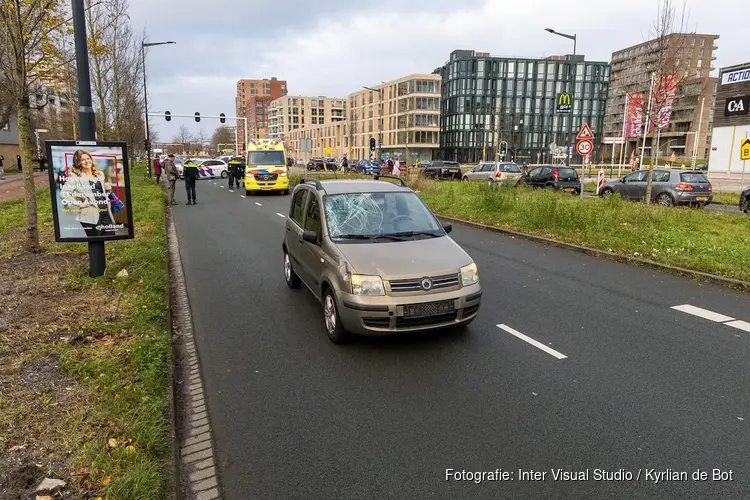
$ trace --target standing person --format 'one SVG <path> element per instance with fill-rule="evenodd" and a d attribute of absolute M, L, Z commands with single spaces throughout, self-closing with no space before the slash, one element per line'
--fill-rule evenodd
<path fill-rule="evenodd" d="M 197 165 L 189 158 L 184 164 L 183 170 L 187 195 L 187 205 L 193 205 L 197 204 L 196 195 L 196 181 L 200 175 Z"/>
<path fill-rule="evenodd" d="M 40 170 L 43 172 L 47 170 L 48 166 L 48 161 L 46 157 L 46 155 L 42 155 L 40 161 Z"/>
<path fill-rule="evenodd" d="M 399 176 L 400 174 L 400 160 L 397 159 L 393 161 L 392 174 L 392 175 Z"/>
<path fill-rule="evenodd" d="M 17 163 L 18 171 L 21 172 L 22 170 L 22 159 L 20 155 L 17 155 Z"/>
<path fill-rule="evenodd" d="M 4 156 L 0 154 L 0 180 L 2 180 L 5 178 L 4 173 Z"/>
<path fill-rule="evenodd" d="M 176 205 L 180 204 L 175 200 L 175 195 L 176 183 L 179 173 L 175 164 L 175 158 L 174 154 L 169 154 L 165 162 L 165 168 L 167 176 L 169 183 L 169 203 L 172 205 Z"/>
<path fill-rule="evenodd" d="M 88 237 L 107 236 L 114 234 L 112 227 L 114 223 L 114 218 L 108 196 L 111 191 L 111 185 L 105 181 L 105 176 L 103 172 L 97 169 L 94 159 L 88 151 L 78 149 L 73 156 L 73 166 L 60 192 L 60 197 L 65 211 L 78 211 L 76 219 L 82 226 Z"/>
<path fill-rule="evenodd" d="M 156 175 L 156 183 L 160 185 L 160 180 L 162 172 L 162 168 L 160 160 L 158 156 L 153 160 L 154 172 L 155 177 Z"/>
<path fill-rule="evenodd" d="M 528 174 L 528 163 L 524 162 L 522 166 L 522 175 L 524 175 Z"/>
<path fill-rule="evenodd" d="M 244 163 L 242 157 L 236 156 L 230 159 L 228 163 L 229 167 L 228 178 L 229 185 L 229 189 L 232 190 L 236 184 L 237 189 L 240 189 L 240 185 L 241 171 L 244 175 Z"/>
<path fill-rule="evenodd" d="M 386 163 L 387 167 L 390 171 L 390 173 L 393 173 L 393 169 L 394 163 L 392 159 L 390 158 L 389 158 Z"/>

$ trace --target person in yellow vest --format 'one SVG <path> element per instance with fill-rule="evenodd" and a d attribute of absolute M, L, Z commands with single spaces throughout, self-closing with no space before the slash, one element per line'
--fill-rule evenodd
<path fill-rule="evenodd" d="M 186 205 L 193 205 L 197 204 L 196 195 L 196 181 L 200 176 L 197 164 L 189 159 L 184 164 L 183 171 L 188 200 Z"/>

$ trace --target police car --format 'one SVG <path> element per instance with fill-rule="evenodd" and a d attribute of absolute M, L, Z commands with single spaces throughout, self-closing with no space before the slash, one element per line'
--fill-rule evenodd
<path fill-rule="evenodd" d="M 225 161 L 217 159 L 197 159 L 191 159 L 197 165 L 200 177 L 200 179 L 213 179 L 219 177 L 226 179 L 229 174 L 228 165 Z"/>

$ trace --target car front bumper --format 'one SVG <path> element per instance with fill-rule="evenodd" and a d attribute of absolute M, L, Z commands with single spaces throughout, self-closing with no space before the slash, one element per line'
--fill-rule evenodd
<path fill-rule="evenodd" d="M 476 318 L 480 307 L 482 291 L 480 282 L 457 290 L 428 294 L 393 296 L 362 296 L 339 292 L 338 310 L 344 328 L 351 333 L 368 336 L 384 336 L 403 333 L 426 331 L 459 326 L 468 324 Z M 449 301 L 453 301 L 453 311 L 438 315 L 404 318 L 404 306 Z"/>
<path fill-rule="evenodd" d="M 262 181 L 256 181 L 254 177 L 248 177 L 247 174 L 244 180 L 244 184 L 246 191 L 281 191 L 289 189 L 289 180 L 288 176 L 279 176 L 276 180 Z"/>

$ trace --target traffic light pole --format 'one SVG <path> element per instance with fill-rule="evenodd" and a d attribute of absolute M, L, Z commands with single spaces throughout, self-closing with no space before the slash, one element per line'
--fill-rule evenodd
<path fill-rule="evenodd" d="M 200 115 L 197 119 L 204 118 L 217 119 L 222 120 L 226 119 L 235 120 L 235 122 L 242 120 L 244 125 L 245 137 L 246 141 L 248 139 L 247 134 L 247 117 L 224 116 L 220 115 L 216 116 L 212 115 Z M 171 117 L 188 118 L 196 118 L 196 114 L 190 115 L 178 114 L 174 114 L 170 113 L 169 116 Z M 235 154 L 239 154 L 239 145 L 237 137 L 237 128 L 235 124 L 235 137 L 236 147 Z M 159 117 L 164 117 L 167 116 L 163 113 L 148 113 L 148 116 Z"/>
<path fill-rule="evenodd" d="M 149 178 L 152 178 L 151 163 L 151 153 L 150 132 L 148 116 L 148 102 L 147 83 L 146 76 L 145 53 L 145 44 L 142 43 L 141 47 L 142 57 L 143 80 L 144 88 L 144 102 L 146 113 L 145 125 L 146 137 L 145 145 L 147 156 L 147 174 Z"/>

